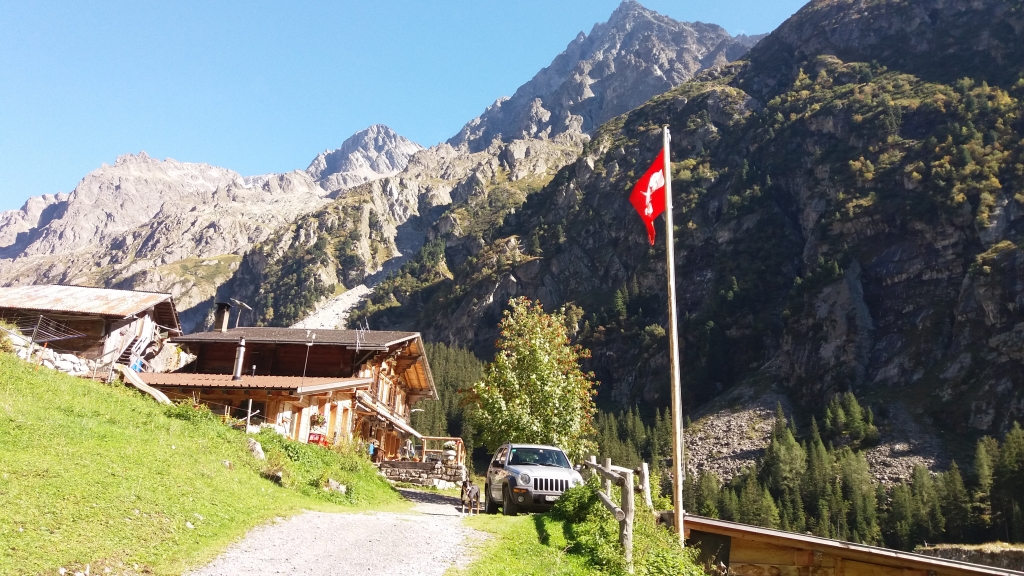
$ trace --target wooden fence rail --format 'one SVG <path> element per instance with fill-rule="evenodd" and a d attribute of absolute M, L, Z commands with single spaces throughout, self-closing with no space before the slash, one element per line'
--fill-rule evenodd
<path fill-rule="evenodd" d="M 623 550 L 628 571 L 633 574 L 632 554 L 633 550 L 633 529 L 635 510 L 635 493 L 639 490 L 634 484 L 635 475 L 639 476 L 641 481 L 639 491 L 643 492 L 646 502 L 650 502 L 649 474 L 646 463 L 636 471 L 623 467 L 612 465 L 610 458 L 606 458 L 603 466 L 598 465 L 596 456 L 591 456 L 584 464 L 591 470 L 600 475 L 603 481 L 603 489 L 597 493 L 605 507 L 614 515 L 620 526 L 620 536 L 619 540 Z M 621 487 L 621 506 L 615 504 L 612 499 L 612 485 Z"/>

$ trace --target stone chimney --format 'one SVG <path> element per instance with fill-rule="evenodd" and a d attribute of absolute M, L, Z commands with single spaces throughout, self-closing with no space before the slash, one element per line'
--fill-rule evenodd
<path fill-rule="evenodd" d="M 230 313 L 232 306 L 231 304 L 224 302 L 216 302 L 217 309 L 215 314 L 214 327 L 215 331 L 225 332 L 229 329 Z"/>

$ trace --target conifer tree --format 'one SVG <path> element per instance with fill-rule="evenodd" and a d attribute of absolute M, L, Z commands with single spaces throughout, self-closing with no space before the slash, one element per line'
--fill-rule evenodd
<path fill-rule="evenodd" d="M 950 470 L 941 475 L 942 488 L 941 493 L 942 500 L 941 509 L 945 522 L 945 540 L 952 542 L 966 542 L 971 522 L 971 502 L 958 467 L 955 461 L 951 465 Z"/>
<path fill-rule="evenodd" d="M 912 471 L 911 492 L 914 502 L 913 510 L 915 514 L 913 521 L 913 533 L 914 540 L 919 542 L 928 541 L 934 542 L 939 541 L 945 522 L 941 509 L 941 504 L 933 482 L 928 471 L 924 466 L 917 464 Z"/>
<path fill-rule="evenodd" d="M 885 515 L 885 522 L 886 541 L 889 546 L 904 550 L 912 550 L 914 546 L 912 538 L 915 518 L 918 514 L 915 508 L 915 502 L 909 486 L 902 482 L 893 488 L 890 505 Z"/>
<path fill-rule="evenodd" d="M 729 521 L 740 521 L 739 506 L 738 498 L 734 489 L 729 486 L 721 490 L 718 508 L 720 518 Z"/>
<path fill-rule="evenodd" d="M 877 521 L 877 503 L 869 469 L 867 461 L 863 453 L 855 454 L 846 449 L 839 463 L 842 478 L 843 498 L 848 503 L 849 511 L 849 524 L 851 532 L 850 536 L 853 541 L 871 544 L 881 544 L 881 531 Z"/>
<path fill-rule="evenodd" d="M 698 480 L 696 504 L 693 509 L 700 515 L 712 518 L 719 518 L 719 506 L 721 486 L 721 482 L 715 473 L 710 471 L 705 470 L 700 473 Z"/>
<path fill-rule="evenodd" d="M 993 480 L 994 455 L 998 459 L 998 442 L 993 438 L 986 436 L 978 441 L 974 456 L 971 525 L 970 531 L 976 540 L 983 541 L 990 537 L 992 529 L 991 491 Z"/>
<path fill-rule="evenodd" d="M 998 461 L 993 471 L 992 493 L 993 520 L 997 536 L 1011 542 L 1024 542 L 1024 519 L 1021 515 L 1021 510 L 1024 506 L 1024 443 L 1024 432 L 1018 423 L 1014 423 L 999 449 Z"/>
<path fill-rule="evenodd" d="M 827 510 L 823 513 L 819 504 L 826 501 L 829 487 L 829 479 L 832 474 L 832 459 L 824 445 L 818 430 L 817 421 L 812 417 L 811 438 L 807 448 L 807 464 L 801 488 L 805 509 L 810 518 L 814 519 L 814 524 L 819 523 L 823 516 L 828 516 Z M 821 535 L 826 534 L 824 533 L 818 531 L 814 533 Z"/>

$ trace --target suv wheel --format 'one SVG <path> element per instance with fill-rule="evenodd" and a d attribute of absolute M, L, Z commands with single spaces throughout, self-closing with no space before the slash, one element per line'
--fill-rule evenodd
<path fill-rule="evenodd" d="M 504 515 L 511 516 L 516 516 L 518 512 L 518 507 L 514 501 L 510 490 L 508 486 L 505 486 L 503 490 L 503 502 L 502 506 Z"/>
<path fill-rule="evenodd" d="M 498 505 L 492 500 L 491 495 L 491 491 L 489 485 L 485 484 L 484 493 L 484 512 L 487 514 L 496 514 L 498 510 Z"/>

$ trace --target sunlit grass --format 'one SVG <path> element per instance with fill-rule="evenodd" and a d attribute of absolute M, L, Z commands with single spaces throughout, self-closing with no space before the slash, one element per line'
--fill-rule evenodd
<path fill-rule="evenodd" d="M 602 573 L 590 567 L 582 557 L 570 554 L 566 550 L 569 544 L 564 535 L 563 523 L 544 515 L 521 515 L 513 518 L 501 515 L 480 515 L 467 518 L 464 522 L 472 528 L 486 532 L 492 535 L 474 550 L 476 560 L 465 570 L 451 569 L 446 576 L 499 576 L 538 575 L 565 576 L 594 575 Z"/>
<path fill-rule="evenodd" d="M 255 525 L 303 509 L 350 510 L 272 483 L 259 476 L 263 464 L 248 453 L 244 435 L 212 421 L 185 421 L 167 416 L 163 407 L 131 390 L 67 376 L 44 368 L 37 369 L 7 354 L 0 354 L 0 510 L 0 574 L 54 573 L 59 567 L 82 568 L 89 563 L 92 573 L 101 573 L 104 567 L 172 574 L 210 558 Z M 398 495 L 390 503 L 375 493 L 375 503 L 398 507 Z"/>

